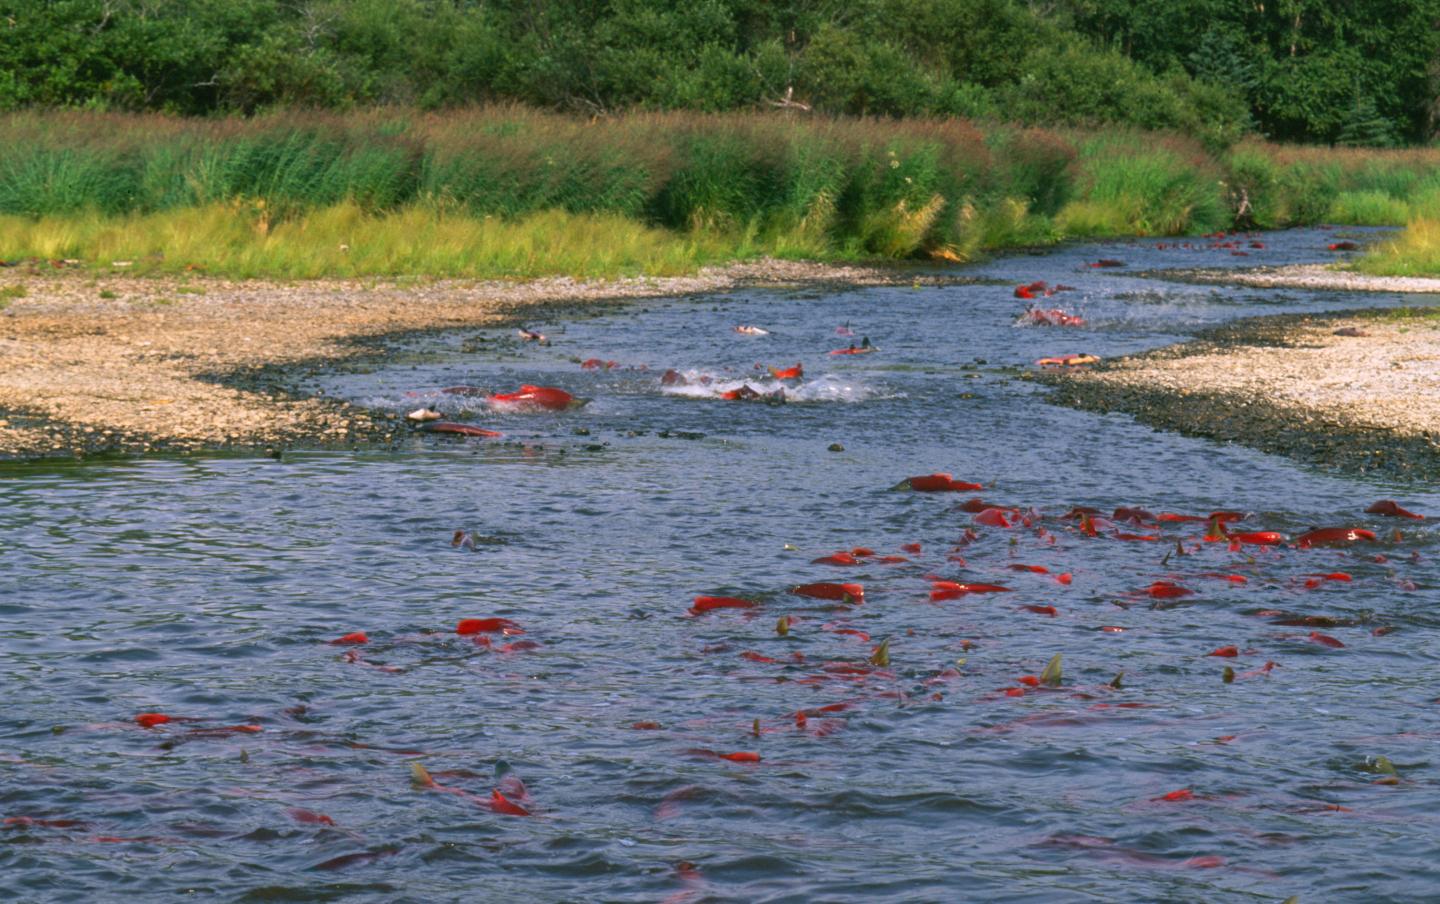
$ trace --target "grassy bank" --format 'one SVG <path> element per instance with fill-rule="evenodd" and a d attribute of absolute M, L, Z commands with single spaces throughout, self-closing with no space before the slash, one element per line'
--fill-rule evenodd
<path fill-rule="evenodd" d="M 590 121 L 516 108 L 486 108 L 438 115 L 392 110 L 217 120 L 98 114 L 15 114 L 0 121 L 0 258 L 75 258 L 106 267 L 120 260 L 139 272 L 193 269 L 233 276 L 395 275 L 488 276 L 663 274 L 691 271 L 707 263 L 761 255 L 830 259 L 912 258 L 969 259 L 990 250 L 1084 237 L 1197 233 L 1242 226 L 1273 227 L 1319 222 L 1396 224 L 1440 206 L 1440 152 L 1295 149 L 1251 142 L 1218 156 L 1182 137 L 1150 133 L 1058 131 L 973 124 L 963 120 L 828 119 L 768 114 L 636 114 Z"/>
<path fill-rule="evenodd" d="M 1440 150 L 1425 148 L 1397 150 L 1303 147 L 1251 143 L 1238 146 L 1226 158 L 1232 202 L 1238 205 L 1241 195 L 1249 199 L 1249 222 L 1260 228 L 1326 223 L 1365 226 L 1401 226 L 1413 217 L 1430 213 L 1440 214 Z"/>
<path fill-rule="evenodd" d="M 1413 276 L 1430 277 L 1440 275 L 1440 218 L 1423 217 L 1411 221 L 1405 230 L 1392 240 L 1380 243 L 1354 265 L 1360 272 L 1381 276 Z"/>
<path fill-rule="evenodd" d="M 392 211 L 370 212 L 349 201 L 325 207 L 298 211 L 282 219 L 269 219 L 257 204 L 222 203 L 144 214 L 109 215 L 90 213 L 35 218 L 0 216 L 0 239 L 11 257 L 84 260 L 93 270 L 147 275 L 190 272 L 238 278 L 298 278 L 419 275 L 488 278 L 524 278 L 562 274 L 588 279 L 621 275 L 679 275 L 693 272 L 705 265 L 755 257 L 758 251 L 743 237 L 700 231 L 677 233 L 613 214 L 571 214 L 560 211 L 537 212 L 510 219 L 479 217 L 418 204 Z"/>

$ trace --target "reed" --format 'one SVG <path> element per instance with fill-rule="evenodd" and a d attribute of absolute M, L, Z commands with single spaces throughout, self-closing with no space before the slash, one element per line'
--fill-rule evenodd
<path fill-rule="evenodd" d="M 1072 236 L 1173 235 L 1189 232 L 1206 232 L 1229 226 L 1234 218 L 1226 201 L 1221 171 L 1198 145 L 1188 146 L 1176 139 L 1156 140 L 1155 136 L 1123 133 L 1092 138 L 1082 143 L 1076 200 L 1061 210 L 1056 223 L 1064 234 Z"/>
<path fill-rule="evenodd" d="M 263 206 L 222 203 L 117 217 L 96 213 L 36 218 L 0 216 L 0 230 L 10 256 L 83 259 L 95 270 L 145 274 L 197 272 L 235 278 L 295 278 L 424 275 L 440 277 L 513 278 L 564 275 L 588 278 L 689 273 L 709 264 L 752 257 L 760 251 L 739 238 L 715 233 L 679 234 L 612 214 L 573 214 L 551 210 L 515 218 L 477 217 L 420 204 L 377 214 L 349 201 L 272 222 Z"/>
<path fill-rule="evenodd" d="M 1331 203 L 1326 219 L 1332 223 L 1340 225 L 1380 226 L 1406 222 L 1411 215 L 1411 207 L 1407 200 L 1393 196 L 1383 191 L 1359 191 L 1339 192 Z"/>
<path fill-rule="evenodd" d="M 1434 209 L 1440 197 L 1440 148 L 1416 148 L 1397 150 L 1301 147 L 1248 142 L 1233 148 L 1226 161 L 1234 199 L 1244 196 L 1249 203 L 1246 225 L 1273 228 L 1330 222 L 1349 225 L 1402 226 L 1413 217 Z"/>
<path fill-rule="evenodd" d="M 587 120 L 510 105 L 433 114 L 391 107 L 343 114 L 298 112 L 216 120 L 74 112 L 26 112 L 0 117 L 0 255 L 154 260 L 157 270 L 183 259 L 234 274 L 304 275 L 414 272 L 456 275 L 514 275 L 575 269 L 576 275 L 683 270 L 730 256 L 765 254 L 813 258 L 969 258 L 992 250 L 1082 237 L 1173 234 L 1252 226 L 1280 227 L 1329 221 L 1383 225 L 1440 213 L 1440 151 L 1299 148 L 1247 141 L 1217 157 L 1196 141 L 1160 133 L 1029 129 L 953 119 L 834 119 L 770 113 L 638 113 Z M 568 248 L 524 251 L 539 235 Z M 428 252 L 408 239 L 407 228 L 434 245 Z M 495 245 L 457 251 L 461 240 Z"/>

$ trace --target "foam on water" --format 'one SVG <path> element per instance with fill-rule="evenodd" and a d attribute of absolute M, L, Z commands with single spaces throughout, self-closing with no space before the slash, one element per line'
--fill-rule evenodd
<path fill-rule="evenodd" d="M 699 369 L 688 369 L 678 372 L 685 382 L 660 386 L 661 392 L 668 396 L 697 399 L 723 399 L 726 393 L 748 388 L 769 399 L 795 403 L 855 403 L 894 397 L 896 393 L 873 387 L 857 377 L 833 373 L 825 373 L 813 376 L 808 375 L 802 380 L 777 380 L 767 376 L 737 378 L 733 373 L 715 372 Z"/>

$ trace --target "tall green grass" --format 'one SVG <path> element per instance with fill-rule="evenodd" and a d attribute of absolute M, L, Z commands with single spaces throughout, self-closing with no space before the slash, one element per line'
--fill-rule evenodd
<path fill-rule="evenodd" d="M 1378 244 L 1353 265 L 1355 269 L 1366 274 L 1385 276 L 1417 276 L 1440 277 L 1440 216 L 1432 215 L 1412 220 L 1403 232 L 1393 239 Z"/>
<path fill-rule="evenodd" d="M 588 120 L 511 106 L 431 114 L 388 108 L 349 114 L 301 113 L 216 120 L 82 113 L 19 113 L 0 118 L 0 258 L 30 255 L 201 262 L 236 274 L 305 275 L 360 273 L 529 274 L 540 272 L 670 272 L 724 257 L 763 253 L 807 258 L 968 258 L 995 249 L 1081 237 L 1195 233 L 1240 226 L 1276 227 L 1320 222 L 1393 224 L 1440 211 L 1440 151 L 1357 151 L 1242 143 L 1220 158 L 1182 136 L 1133 132 L 1092 133 L 975 125 L 963 120 L 825 119 L 777 114 L 640 113 Z M 581 255 L 489 251 L 543 232 L 555 242 L 608 244 Z M 405 230 L 429 237 L 436 250 L 422 254 Z M 346 229 L 370 237 L 362 242 L 336 238 Z M 326 250 L 325 244 L 351 246 L 347 257 Z M 229 251 L 208 252 L 194 235 Z"/>
<path fill-rule="evenodd" d="M 1058 227 L 1069 236 L 1172 235 L 1188 232 L 1205 232 L 1228 227 L 1234 220 L 1225 198 L 1219 166 L 1196 150 L 1172 141 L 1157 141 L 1155 136 L 1124 134 L 1091 138 L 1082 144 L 1076 197 L 1058 214 Z"/>
<path fill-rule="evenodd" d="M 419 207 L 475 217 L 523 218 L 547 211 L 616 216 L 675 231 L 758 236 L 784 254 L 906 256 L 945 246 L 954 236 L 945 215 L 988 169 L 988 153 L 979 132 L 963 122 L 814 121 L 762 115 L 642 114 L 590 121 L 516 108 L 488 108 L 436 116 L 404 111 L 376 111 L 348 116 L 287 114 L 250 120 L 198 121 L 88 114 L 17 114 L 0 121 L 0 145 L 11 149 L 0 161 L 0 213 L 26 217 L 149 214 L 233 201 L 263 209 L 277 223 L 320 209 L 348 203 L 373 213 Z"/>
<path fill-rule="evenodd" d="M 265 218 L 263 207 L 216 203 L 165 211 L 112 216 L 98 213 L 40 217 L 0 216 L 0 232 L 11 254 L 49 259 L 78 258 L 90 261 L 95 272 L 154 274 L 195 272 L 238 278 L 294 278 L 422 275 L 487 278 L 525 278 L 560 274 L 590 278 L 624 275 L 679 275 L 709 264 L 754 257 L 760 249 L 741 238 L 710 233 L 680 234 L 613 214 L 573 214 L 551 210 L 512 218 L 478 217 L 421 204 L 386 212 L 371 213 L 352 201 L 310 210 L 275 223 Z"/>
<path fill-rule="evenodd" d="M 1344 225 L 1401 226 L 1413 218 L 1440 212 L 1440 149 L 1375 150 L 1371 149 L 1294 147 L 1251 142 L 1233 148 L 1227 158 L 1233 204 L 1238 210 L 1241 196 L 1249 202 L 1242 224 L 1270 228 L 1327 222 Z"/>

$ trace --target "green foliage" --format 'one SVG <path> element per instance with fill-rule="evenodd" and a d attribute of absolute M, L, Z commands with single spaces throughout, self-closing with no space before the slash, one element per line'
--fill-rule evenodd
<path fill-rule="evenodd" d="M 1083 236 L 1160 235 L 1254 226 L 1276 227 L 1317 222 L 1400 223 L 1413 216 L 1440 216 L 1440 152 L 1289 148 L 1249 141 L 1216 158 L 1203 143 L 1167 133 L 1056 131 L 1010 125 L 981 128 L 961 120 L 816 118 L 784 112 L 738 114 L 644 113 L 586 119 L 511 106 L 428 114 L 395 108 L 351 114 L 291 113 L 213 120 L 104 113 L 23 113 L 0 117 L 0 212 L 11 225 L 47 223 L 21 247 L 0 236 L 0 256 L 107 258 L 94 248 L 114 248 L 114 260 L 163 253 L 168 261 L 231 253 L 232 273 L 390 273 L 431 262 L 443 273 L 470 272 L 463 263 L 420 253 L 402 227 L 464 255 L 456 236 L 491 242 L 478 223 L 506 229 L 525 222 L 626 223 L 636 235 L 659 229 L 676 242 L 727 248 L 733 255 L 764 253 L 808 257 L 965 259 L 988 250 Z M 271 236 L 316 237 L 339 248 L 351 220 L 370 232 L 397 235 L 380 243 L 403 249 L 387 256 L 302 255 L 264 244 Z M 138 249 L 105 231 L 133 221 L 176 246 Z M 488 273 L 535 272 L 491 256 Z M 291 254 L 289 270 L 259 262 L 260 255 Z M 218 244 L 213 252 L 192 247 L 184 229 Z M 581 267 L 605 269 L 572 255 Z"/>
<path fill-rule="evenodd" d="M 1408 205 L 1411 217 L 1421 219 L 1440 219 L 1440 185 L 1431 176 L 1431 180 L 1420 184 L 1408 200 Z"/>
<path fill-rule="evenodd" d="M 1410 204 L 1381 191 L 1340 192 L 1330 206 L 1326 219 L 1330 222 L 1341 225 L 1382 226 L 1386 225 L 1397 226 L 1404 225 L 1410 217 Z"/>
<path fill-rule="evenodd" d="M 357 114 L 348 116 L 287 114 L 243 120 L 203 121 L 115 115 L 15 115 L 0 121 L 0 140 L 13 152 L 0 160 L 0 213 L 28 216 L 141 214 L 218 205 L 270 227 L 345 203 L 368 212 L 392 211 L 420 202 L 467 215 L 516 219 L 548 211 L 613 215 L 685 232 L 758 236 L 787 253 L 906 256 L 938 249 L 953 241 L 953 211 L 960 198 L 992 180 L 990 153 L 980 132 L 962 122 L 820 121 L 776 115 L 641 115 L 584 120 L 513 107 L 439 115 Z M 1059 180 L 1066 154 L 1062 141 L 1055 165 L 1044 176 Z M 1048 147 L 1060 141 L 1036 133 L 1035 142 Z"/>
<path fill-rule="evenodd" d="M 1097 238 L 1124 236 L 1134 233 L 1130 210 L 1121 205 L 1091 200 L 1079 200 L 1066 205 L 1057 218 L 1057 226 L 1065 235 L 1083 238 Z"/>
<path fill-rule="evenodd" d="M 746 136 L 739 132 L 697 130 L 682 136 L 678 150 L 681 160 L 653 207 L 661 223 L 678 228 L 737 228 L 749 223 L 759 215 L 769 189 L 777 180 L 779 162 L 769 153 L 772 149 L 746 140 Z"/>
<path fill-rule="evenodd" d="M 62 107 L 197 114 L 406 105 L 426 110 L 508 101 L 599 116 L 630 109 L 683 109 L 718 112 L 786 104 L 827 114 L 902 116 L 950 115 L 1019 118 L 1030 122 L 1207 128 L 1224 134 L 1244 128 L 1244 109 L 1218 102 L 1215 88 L 1196 83 L 1178 70 L 1146 69 L 1112 49 L 1096 46 L 1023 0 L 858 0 L 852 3 L 757 4 L 752 0 L 612 0 L 606 3 L 486 4 L 461 0 L 0 0 L 6 40 L 0 43 L 0 109 Z"/>
<path fill-rule="evenodd" d="M 1240 224 L 1269 228 L 1330 222 L 1361 225 L 1403 225 L 1410 217 L 1440 214 L 1440 155 L 1431 150 L 1392 151 L 1369 149 L 1288 148 L 1251 142 L 1238 145 L 1225 159 L 1232 208 L 1238 214 L 1245 201 L 1249 202 L 1248 216 L 1239 219 Z"/>
<path fill-rule="evenodd" d="M 800 56 L 797 78 L 798 85 L 818 108 L 856 114 L 917 115 L 934 109 L 934 86 L 903 48 L 889 43 L 875 43 L 864 40 L 858 33 L 827 24 L 819 29 Z"/>
<path fill-rule="evenodd" d="M 1053 244 L 1062 238 L 1077 236 L 1082 233 L 1060 231 L 1050 218 L 1032 213 L 1027 202 L 1017 198 L 1004 198 L 979 209 L 969 206 L 961 209 L 957 226 L 959 238 L 955 245 L 968 257 L 978 252 Z"/>
<path fill-rule="evenodd" d="M 1343 146 L 1374 147 L 1391 147 L 1399 144 L 1394 123 L 1380 113 L 1373 98 L 1366 96 L 1358 96 L 1349 114 L 1341 122 L 1339 132 L 1334 143 Z"/>
<path fill-rule="evenodd" d="M 93 269 L 104 270 L 114 259 L 135 261 L 125 274 L 188 273 L 193 267 L 215 276 L 289 278 L 410 275 L 505 278 L 568 275 L 585 278 L 690 273 L 704 265 L 749 257 L 758 251 L 738 237 L 719 235 L 678 235 L 617 216 L 574 215 L 553 211 L 506 221 L 473 217 L 419 203 L 376 216 L 349 202 L 301 213 L 281 223 L 271 223 L 259 212 L 219 204 L 119 217 L 95 214 L 39 219 L 0 216 L 0 254 L 28 257 L 71 257 L 86 260 Z"/>
<path fill-rule="evenodd" d="M 470 114 L 431 118 L 418 125 L 414 139 L 424 143 L 417 189 L 421 196 L 459 205 L 475 214 L 510 216 L 556 208 L 574 213 L 609 211 L 639 218 L 665 176 L 668 144 L 656 121 L 642 118 L 629 122 L 588 124 L 560 117 L 541 117 L 513 108 L 493 114 Z"/>
<path fill-rule="evenodd" d="M 1374 146 L 1428 140 L 1436 131 L 1435 62 L 1440 53 L 1440 0 L 1286 0 L 1265 5 L 1203 0 L 1180 4 L 1154 0 L 857 0 L 774 4 L 743 0 L 493 3 L 459 0 L 0 0 L 0 109 L 75 108 L 199 114 L 321 108 L 342 111 L 378 105 L 404 105 L 429 110 L 508 101 L 594 115 L 633 109 L 739 110 L 792 101 L 826 114 L 901 116 L 950 115 L 1090 126 L 1107 124 L 1180 130 L 1220 150 L 1254 126 L 1270 138 Z"/>
<path fill-rule="evenodd" d="M 1159 74 L 1181 68 L 1197 82 L 1222 87 L 1243 97 L 1259 130 L 1271 138 L 1290 141 L 1338 142 L 1385 146 L 1397 139 L 1413 142 L 1429 140 L 1435 133 L 1435 62 L 1440 46 L 1440 0 L 1354 0 L 1344 3 L 1304 0 L 1242 4 L 1221 0 L 1197 0 L 1179 5 L 1158 0 L 1057 0 L 1056 17 L 1080 33 Z"/>
<path fill-rule="evenodd" d="M 52 212 L 72 212 L 90 208 L 111 212 L 120 212 L 130 207 L 136 196 L 137 185 L 133 162 L 123 153 L 83 148 L 12 147 L 9 152 L 0 156 L 0 211 L 35 215 Z"/>
<path fill-rule="evenodd" d="M 1207 159 L 1187 160 L 1179 147 L 1173 149 L 1151 138 L 1125 135 L 1093 139 L 1082 147 L 1078 202 L 1060 213 L 1060 227 L 1073 234 L 1100 235 L 1146 234 L 1172 235 L 1187 232 L 1205 232 L 1229 226 L 1234 221 L 1223 196 L 1224 185 Z"/>
<path fill-rule="evenodd" d="M 1002 129 L 994 132 L 990 143 L 995 161 L 994 179 L 1001 195 L 1024 198 L 1028 211 L 1047 216 L 1056 214 L 1069 199 L 1072 189 L 1073 169 L 1077 156 L 1076 148 L 1068 141 L 1053 133 L 1038 129 Z"/>
<path fill-rule="evenodd" d="M 1281 175 L 1280 167 L 1273 158 L 1254 146 L 1243 146 L 1233 150 L 1226 158 L 1228 197 L 1237 226 L 1273 229 L 1286 223 L 1288 214 L 1277 188 Z"/>
<path fill-rule="evenodd" d="M 1057 50 L 1048 47 L 1037 49 L 1028 60 L 1026 77 L 1002 91 L 1006 105 L 1019 120 L 1032 123 L 1051 122 L 1073 125 L 1089 125 L 1126 123 L 1149 129 L 1177 128 L 1181 123 L 1182 117 L 1178 98 L 1138 65 L 1115 53 L 1101 52 L 1082 46 L 1070 46 Z"/>
<path fill-rule="evenodd" d="M 1279 197 L 1287 212 L 1286 223 L 1296 225 L 1314 224 L 1323 222 L 1340 190 L 1341 172 L 1340 167 L 1323 162 L 1301 162 L 1285 168 L 1279 183 Z"/>

